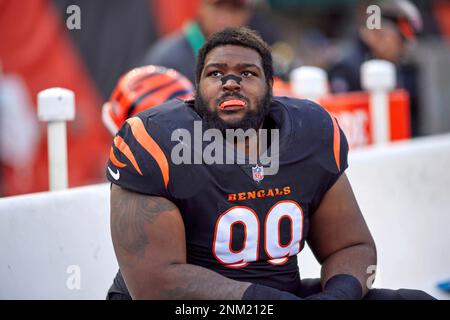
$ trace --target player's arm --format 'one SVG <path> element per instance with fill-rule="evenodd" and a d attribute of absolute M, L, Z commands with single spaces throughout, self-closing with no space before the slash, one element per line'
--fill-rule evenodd
<path fill-rule="evenodd" d="M 250 283 L 234 281 L 207 269 L 186 263 L 186 249 L 184 225 L 178 208 L 166 198 L 144 195 L 127 190 L 112 184 L 111 195 L 111 228 L 113 244 L 120 268 L 129 291 L 133 299 L 241 299 L 245 291 L 249 287 Z"/>
<path fill-rule="evenodd" d="M 326 289 L 331 283 L 345 294 L 354 289 L 352 281 L 356 279 L 362 287 L 362 297 L 367 293 L 368 289 L 366 283 L 369 276 L 367 272 L 368 267 L 376 264 L 376 248 L 373 239 L 362 215 L 347 177 L 344 172 L 335 183 L 325 194 L 318 208 L 311 218 L 308 242 L 311 249 L 322 266 L 321 277 L 322 286 Z M 333 281 L 327 282 L 336 275 L 348 275 L 335 277 Z"/>

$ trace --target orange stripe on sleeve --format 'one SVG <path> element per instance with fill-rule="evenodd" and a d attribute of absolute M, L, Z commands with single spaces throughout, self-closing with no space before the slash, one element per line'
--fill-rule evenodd
<path fill-rule="evenodd" d="M 334 156 L 337 167 L 340 173 L 340 132 L 339 127 L 335 118 L 332 114 L 327 111 L 332 121 L 334 134 L 333 135 L 333 146 Z"/>
<path fill-rule="evenodd" d="M 162 150 L 157 143 L 149 134 L 146 130 L 143 123 L 141 119 L 137 117 L 133 117 L 126 120 L 130 126 L 132 133 L 140 145 L 154 158 L 158 165 L 161 171 L 163 178 L 166 189 L 169 181 L 169 165 L 166 157 Z"/>
<path fill-rule="evenodd" d="M 121 168 L 126 166 L 127 165 L 123 163 L 118 160 L 115 155 L 113 149 L 113 147 L 111 147 L 110 152 L 110 159 L 111 161 L 116 167 Z"/>
<path fill-rule="evenodd" d="M 139 167 L 131 150 L 122 137 L 118 136 L 117 135 L 114 139 L 114 143 L 117 148 L 125 155 L 132 164 L 136 170 L 141 176 L 143 175 Z"/>

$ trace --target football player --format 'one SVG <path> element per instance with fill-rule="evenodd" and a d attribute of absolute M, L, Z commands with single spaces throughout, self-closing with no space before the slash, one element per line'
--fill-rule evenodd
<path fill-rule="evenodd" d="M 423 292 L 369 289 L 366 284 L 369 276 L 368 267 L 376 264 L 376 248 L 346 176 L 348 144 L 336 120 L 324 109 L 312 101 L 272 97 L 273 66 L 269 47 L 256 33 L 246 28 L 231 28 L 212 35 L 200 50 L 196 70 L 195 100 L 170 102 L 147 110 L 127 120 L 114 139 L 107 175 L 111 183 L 111 229 L 113 243 L 120 269 L 108 294 L 109 299 L 299 299 L 432 298 Z M 260 163 L 195 163 L 174 161 L 173 150 L 180 144 L 189 145 L 186 137 L 194 135 L 196 121 L 202 121 L 202 127 L 226 134 L 231 129 L 263 129 L 278 130 L 278 172 L 270 175 L 263 174 L 268 168 Z M 306 240 L 322 266 L 321 278 L 314 282 L 300 279 L 297 255 L 304 246 Z M 258 134 L 251 134 L 248 139 L 227 141 L 220 152 L 230 148 L 250 159 L 249 147 L 252 142 L 261 142 Z M 272 139 L 272 144 L 260 150 L 269 152 L 277 141 Z M 193 141 L 205 147 L 207 141 Z M 187 149 L 192 157 L 196 150 Z"/>

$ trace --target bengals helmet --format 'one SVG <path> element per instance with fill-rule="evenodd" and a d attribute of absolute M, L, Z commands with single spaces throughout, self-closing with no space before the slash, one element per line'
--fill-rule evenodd
<path fill-rule="evenodd" d="M 193 86 L 191 82 L 177 71 L 160 66 L 152 65 L 136 68 L 124 74 L 119 80 L 109 100 L 102 106 L 102 119 L 104 124 L 114 136 L 125 120 L 137 113 L 160 104 L 173 98 L 187 99 L 193 96 Z"/>

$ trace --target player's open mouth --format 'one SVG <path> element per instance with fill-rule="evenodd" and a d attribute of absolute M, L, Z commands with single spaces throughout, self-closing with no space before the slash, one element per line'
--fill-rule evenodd
<path fill-rule="evenodd" d="M 219 109 L 226 111 L 234 111 L 244 109 L 246 105 L 246 102 L 242 100 L 238 99 L 234 99 L 232 100 L 228 100 L 224 101 L 219 104 Z"/>

